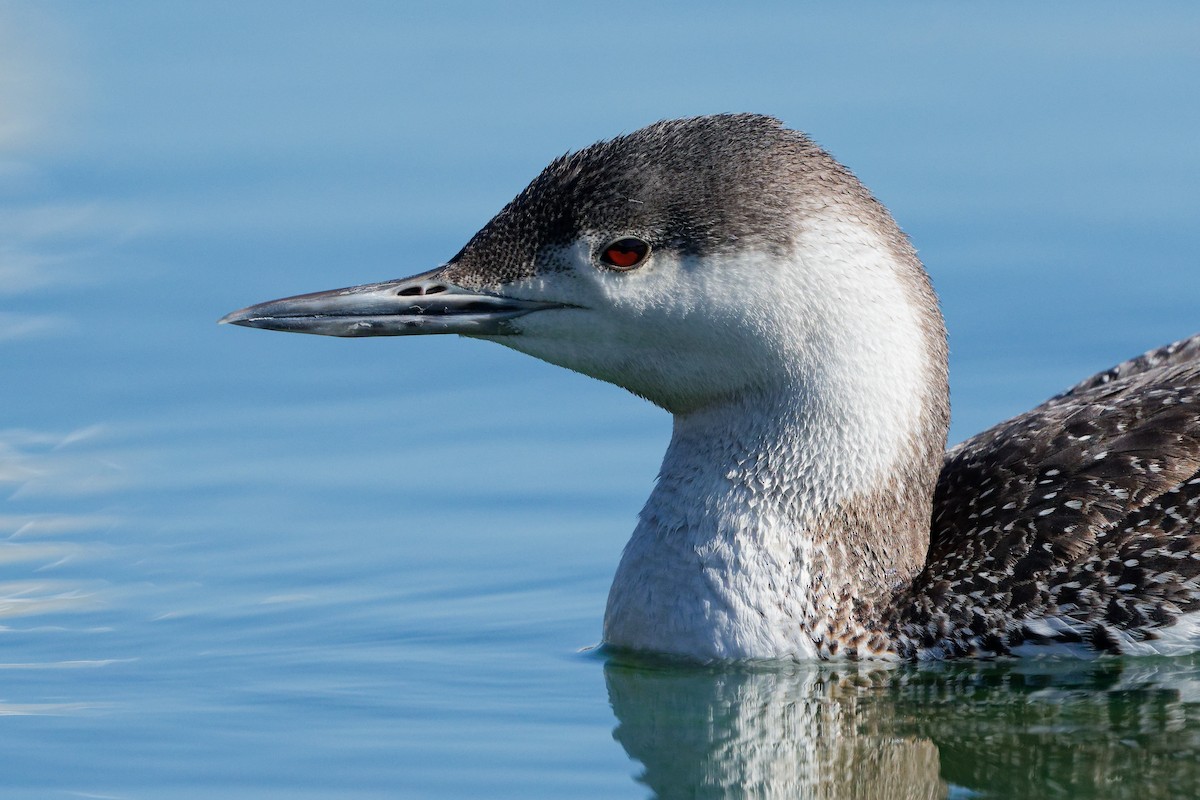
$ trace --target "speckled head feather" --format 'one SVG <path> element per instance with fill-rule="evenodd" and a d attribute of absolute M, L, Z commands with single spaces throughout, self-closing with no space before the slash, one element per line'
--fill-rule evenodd
<path fill-rule="evenodd" d="M 778 119 L 762 115 L 728 114 L 664 121 L 557 158 L 463 247 L 444 272 L 445 279 L 465 286 L 494 288 L 559 267 L 553 255 L 587 231 L 619 231 L 644 237 L 653 247 L 700 257 L 731 248 L 759 248 L 785 254 L 794 241 L 797 216 L 821 197 L 821 202 L 841 202 L 859 207 L 869 224 L 895 238 L 898 233 L 889 216 L 852 175 L 801 132 L 786 129 Z"/>

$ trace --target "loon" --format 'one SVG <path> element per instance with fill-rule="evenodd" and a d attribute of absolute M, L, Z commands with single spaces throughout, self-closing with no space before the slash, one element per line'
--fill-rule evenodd
<path fill-rule="evenodd" d="M 452 333 L 491 341 L 624 388 L 673 414 L 673 432 L 658 478 L 619 563 L 607 604 L 602 638 L 607 647 L 703 660 L 920 659 L 1065 654 L 1179 655 L 1200 650 L 1200 334 L 1122 363 L 946 451 L 949 416 L 946 333 L 935 292 L 907 236 L 855 176 L 805 135 L 766 115 L 728 114 L 664 121 L 557 158 L 442 267 L 409 278 L 291 297 L 234 311 L 220 321 L 249 327 L 349 337 Z"/>

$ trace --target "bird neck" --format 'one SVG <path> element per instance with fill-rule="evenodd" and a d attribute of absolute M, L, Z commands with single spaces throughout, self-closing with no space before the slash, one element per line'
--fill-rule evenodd
<path fill-rule="evenodd" d="M 806 218 L 791 259 L 766 272 L 740 272 L 744 283 L 762 277 L 772 289 L 766 301 L 746 304 L 756 314 L 739 329 L 754 330 L 754 381 L 697 408 L 677 409 L 672 438 L 656 484 L 618 567 L 605 616 L 605 640 L 609 645 L 672 653 L 701 659 L 866 657 L 888 655 L 892 646 L 881 622 L 897 592 L 910 585 L 928 551 L 932 496 L 942 462 L 949 417 L 945 328 L 928 278 L 905 238 L 876 203 L 863 201 L 856 215 L 839 211 L 836 203 Z M 860 218 L 874 213 L 874 225 L 862 225 Z"/>
<path fill-rule="evenodd" d="M 831 410 L 812 397 L 747 398 L 676 418 L 672 438 L 657 483 L 622 558 L 609 598 L 604 637 L 609 644 L 714 659 L 831 657 L 849 649 L 863 655 L 884 653 L 888 646 L 873 624 L 879 608 L 920 569 L 927 548 L 931 481 L 921 474 L 916 449 L 906 445 L 887 474 L 870 454 L 897 448 L 876 440 L 878 432 L 861 425 L 825 425 Z"/>
<path fill-rule="evenodd" d="M 932 493 L 941 464 L 948 421 L 943 332 L 935 304 L 928 315 L 913 314 L 911 324 L 877 332 L 867 323 L 852 331 L 830 324 L 831 339 L 792 351 L 799 354 L 779 372 L 792 377 L 674 417 L 673 435 L 656 484 L 616 572 L 605 619 L 605 640 L 609 645 L 671 653 L 704 659 L 809 658 L 886 655 L 891 648 L 878 620 L 896 592 L 908 585 L 923 564 L 928 547 Z"/>

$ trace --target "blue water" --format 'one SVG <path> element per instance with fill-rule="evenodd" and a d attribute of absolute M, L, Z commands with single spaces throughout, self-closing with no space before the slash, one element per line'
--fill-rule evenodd
<path fill-rule="evenodd" d="M 216 327 L 222 313 L 258 300 L 421 272 L 445 260 L 554 155 L 664 117 L 732 110 L 766 111 L 810 132 L 870 184 L 912 236 L 940 291 L 951 334 L 956 441 L 1122 359 L 1200 329 L 1200 10 L 1194 4 L 862 4 L 848 9 L 773 2 L 738 12 L 718 3 L 576 5 L 449 3 L 39 3 L 0 3 L 0 742 L 0 788 L 11 797 L 1194 797 L 1200 794 L 1200 660 L 967 665 L 883 670 L 847 666 L 708 670 L 616 659 L 594 651 L 609 580 L 668 436 L 668 418 L 622 392 L 484 343 L 446 338 L 341 341 Z"/>

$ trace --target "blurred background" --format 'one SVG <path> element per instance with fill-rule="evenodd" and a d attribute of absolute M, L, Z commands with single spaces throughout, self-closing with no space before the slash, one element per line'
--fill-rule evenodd
<path fill-rule="evenodd" d="M 1200 7 L 1190 3 L 814 4 L 443 2 L 47 2 L 0 2 L 0 662 L 0 784 L 14 792 L 181 796 L 206 792 L 426 796 L 645 796 L 640 767 L 615 741 L 602 658 L 576 652 L 596 643 L 609 579 L 668 439 L 668 416 L 623 392 L 485 343 L 450 338 L 338 340 L 217 328 L 215 319 L 253 301 L 418 273 L 445 261 L 554 156 L 663 118 L 729 111 L 768 112 L 809 133 L 864 180 L 912 237 L 941 294 L 951 336 L 954 442 L 995 423 L 1120 360 L 1200 330 Z"/>

